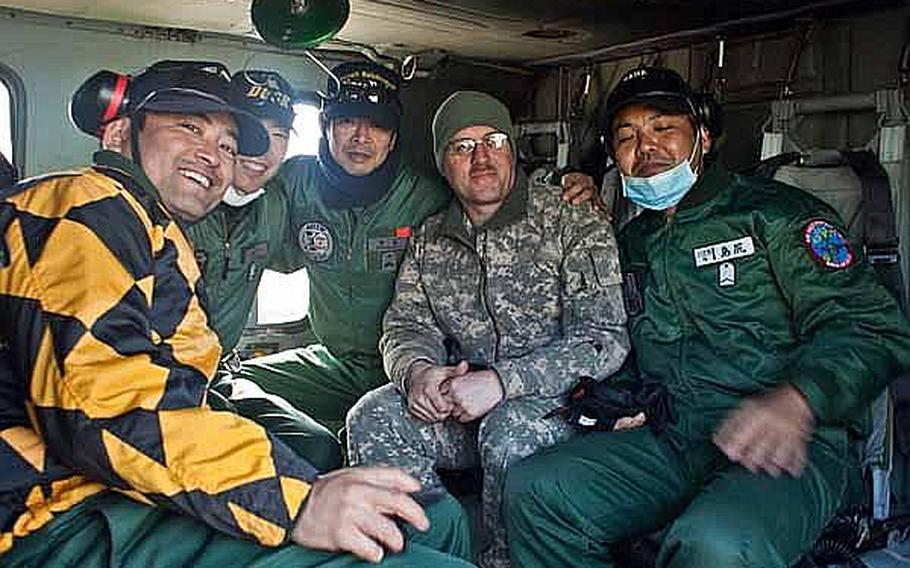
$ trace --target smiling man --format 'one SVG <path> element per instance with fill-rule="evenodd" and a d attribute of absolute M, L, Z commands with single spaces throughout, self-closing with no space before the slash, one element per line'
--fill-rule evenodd
<path fill-rule="evenodd" d="M 153 113 L 144 115 L 145 120 L 138 134 L 138 147 L 144 150 L 143 161 L 149 180 L 156 188 L 160 188 L 162 199 L 170 212 L 180 219 L 191 222 L 198 220 L 208 213 L 221 198 L 226 183 L 232 178 L 234 158 L 237 154 L 237 130 L 227 113 L 197 114 Z M 215 132 L 217 149 L 210 153 L 193 153 L 192 149 L 184 149 L 184 139 L 194 136 L 199 137 L 212 136 L 209 132 Z M 127 137 L 129 131 L 120 132 L 118 123 L 110 127 L 111 137 L 116 140 L 116 136 Z"/>
<path fill-rule="evenodd" d="M 366 566 L 403 550 L 405 538 L 395 520 L 426 531 L 430 523 L 421 507 L 408 494 L 419 490 L 418 481 L 392 469 L 341 470 L 318 478 L 316 469 L 261 427 L 230 412 L 215 412 L 206 405 L 207 389 L 222 351 L 203 311 L 200 274 L 181 224 L 198 219 L 218 203 L 234 173 L 235 156 L 262 156 L 270 146 L 260 121 L 237 106 L 226 69 L 216 62 L 158 62 L 132 79 L 122 76 L 102 90 L 93 76 L 74 98 L 73 116 L 95 115 L 94 128 L 82 128 L 102 141 L 91 169 L 37 178 L 0 190 L 0 565 L 18 568 L 59 565 L 101 568 L 140 566 L 219 568 L 224 566 L 319 567 Z M 462 562 L 415 544 L 385 560 L 386 566 L 467 566 Z M 463 518 L 436 516 L 432 532 L 448 549 L 465 555 Z"/>
<path fill-rule="evenodd" d="M 621 231 L 619 240 L 635 366 L 632 379 L 665 387 L 672 410 L 665 426 L 593 433 L 543 451 L 510 471 L 505 509 L 513 561 L 524 568 L 616 567 L 610 546 L 670 524 L 656 564 L 663 568 L 789 568 L 810 548 L 840 504 L 847 480 L 848 445 L 871 401 L 896 374 L 910 365 L 910 327 L 860 251 L 848 244 L 842 222 L 831 208 L 801 190 L 771 181 L 729 174 L 713 153 L 720 122 L 709 101 L 697 95 L 675 71 L 645 66 L 625 74 L 608 97 L 604 133 L 621 174 L 624 194 L 646 210 Z"/>
<path fill-rule="evenodd" d="M 232 83 L 238 95 L 237 104 L 260 120 L 269 137 L 269 150 L 260 156 L 239 155 L 233 167 L 233 181 L 225 191 L 222 201 L 209 216 L 190 226 L 188 232 L 194 245 L 195 255 L 204 275 L 211 322 L 226 353 L 231 352 L 238 343 L 250 312 L 264 268 L 280 269 L 284 267 L 281 254 L 288 235 L 288 209 L 286 196 L 279 188 L 270 188 L 269 184 L 284 160 L 294 116 L 292 105 L 293 89 L 277 72 L 265 70 L 245 70 L 234 74 Z"/>
<path fill-rule="evenodd" d="M 505 533 L 500 510 L 505 472 L 511 463 L 570 436 L 573 430 L 561 418 L 543 418 L 562 404 L 562 396 L 582 375 L 603 378 L 621 366 L 628 349 L 616 246 L 609 220 L 585 207 L 575 207 L 561 200 L 559 189 L 529 180 L 517 166 L 513 123 L 505 106 L 489 94 L 461 90 L 448 97 L 438 108 L 433 123 L 436 164 L 457 196 L 445 210 L 427 219 L 416 233 L 398 275 L 394 298 L 385 316 L 380 346 L 387 374 L 393 382 L 365 395 L 348 416 L 348 435 L 351 464 L 390 465 L 403 468 L 420 479 L 427 494 L 446 495 L 435 468 L 464 469 L 479 465 L 483 470 L 482 504 L 484 534 L 487 538 L 480 561 L 486 568 L 508 567 Z"/>
<path fill-rule="evenodd" d="M 239 363 L 234 349 L 239 341 L 253 305 L 264 268 L 290 273 L 302 266 L 288 258 L 289 210 L 286 195 L 272 180 L 285 158 L 294 117 L 293 105 L 294 90 L 278 72 L 267 70 L 242 70 L 233 75 L 232 84 L 238 96 L 236 105 L 259 119 L 269 138 L 269 150 L 260 156 L 239 155 L 233 168 L 233 181 L 228 187 L 220 204 L 206 217 L 187 228 L 194 247 L 194 254 L 202 272 L 208 301 L 206 309 L 211 325 L 218 335 L 225 355 L 223 367 L 230 371 Z M 244 379 L 233 380 L 231 373 L 221 373 L 219 380 L 214 382 L 209 401 L 213 407 L 233 411 L 256 420 L 320 471 L 332 470 L 342 465 L 342 448 L 334 434 L 282 399 L 265 393 L 256 384 Z"/>

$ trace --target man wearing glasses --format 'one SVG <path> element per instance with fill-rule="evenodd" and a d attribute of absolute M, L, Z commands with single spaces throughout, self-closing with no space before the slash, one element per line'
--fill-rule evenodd
<path fill-rule="evenodd" d="M 399 135 L 402 115 L 399 75 L 373 62 L 343 63 L 332 70 L 339 80 L 338 87 L 329 81 L 330 98 L 320 116 L 323 132 L 317 157 L 298 156 L 284 163 L 272 184 L 289 195 L 290 239 L 282 249 L 284 270 L 306 266 L 309 278 L 309 319 L 319 343 L 244 362 L 234 385 L 258 384 L 258 388 L 232 388 L 229 397 L 243 397 L 242 406 L 251 409 L 268 408 L 270 395 L 277 395 L 335 433 L 343 427 L 347 410 L 365 393 L 387 382 L 377 349 L 383 314 L 391 299 L 395 277 L 413 229 L 430 215 L 441 210 L 452 198 L 440 179 L 422 174 L 402 159 Z M 563 198 L 577 205 L 594 194 L 590 178 L 569 173 L 564 182 Z M 274 425 L 267 417 L 285 414 L 277 405 L 273 411 L 256 412 L 252 419 Z"/>
<path fill-rule="evenodd" d="M 386 373 L 393 382 L 365 395 L 347 417 L 351 464 L 395 464 L 421 480 L 425 498 L 445 494 L 435 470 L 483 467 L 482 499 L 484 532 L 489 538 L 480 561 L 487 568 L 509 566 L 499 510 L 505 470 L 514 461 L 571 436 L 564 420 L 542 418 L 561 404 L 563 395 L 581 376 L 606 377 L 621 366 L 629 347 L 616 244 L 608 220 L 586 207 L 571 207 L 560 198 L 559 190 L 529 180 L 516 165 L 513 125 L 506 107 L 488 94 L 459 90 L 442 103 L 433 120 L 435 162 L 457 197 L 445 210 L 427 219 L 414 235 L 399 272 L 394 297 L 384 319 L 380 348 Z"/>

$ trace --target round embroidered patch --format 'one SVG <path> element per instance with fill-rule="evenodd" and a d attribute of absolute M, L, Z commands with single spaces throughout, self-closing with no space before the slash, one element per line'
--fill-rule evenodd
<path fill-rule="evenodd" d="M 317 262 L 321 262 L 329 259 L 333 250 L 333 242 L 332 235 L 328 227 L 318 222 L 311 222 L 303 225 L 300 230 L 298 236 L 298 242 L 301 249 L 309 260 Z"/>
<path fill-rule="evenodd" d="M 848 267 L 853 263 L 854 255 L 846 238 L 840 230 L 829 222 L 822 220 L 813 220 L 804 227 L 804 240 L 813 259 L 827 268 L 836 269 L 842 269 Z"/>

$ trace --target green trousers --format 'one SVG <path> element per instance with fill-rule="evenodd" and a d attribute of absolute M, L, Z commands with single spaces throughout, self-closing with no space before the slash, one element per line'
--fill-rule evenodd
<path fill-rule="evenodd" d="M 708 440 L 676 447 L 644 427 L 618 432 L 588 434 L 544 450 L 511 468 L 507 477 L 504 516 L 506 520 L 512 564 L 522 568 L 615 567 L 609 546 L 621 540 L 644 535 L 671 523 L 658 556 L 658 567 L 683 568 L 788 568 L 809 549 L 839 506 L 847 479 L 847 442 L 844 430 L 824 429 L 817 433 L 809 448 L 809 463 L 800 477 L 774 478 L 731 464 Z"/>
<path fill-rule="evenodd" d="M 266 392 L 249 380 L 235 377 L 229 374 L 221 374 L 211 385 L 208 397 L 210 407 L 216 410 L 233 412 L 258 423 L 292 450 L 321 472 L 331 471 L 342 466 L 344 461 L 342 446 L 335 434 L 281 398 Z"/>
<path fill-rule="evenodd" d="M 0 558 L 0 565 L 9 568 L 267 568 L 342 568 L 375 566 L 349 555 L 315 551 L 291 544 L 276 548 L 263 547 L 253 542 L 230 537 L 195 520 L 160 508 L 151 508 L 116 494 L 110 493 L 90 499 L 64 514 L 36 533 L 16 542 L 11 550 Z M 453 499 L 441 501 L 426 509 L 433 525 L 428 533 L 414 533 L 402 553 L 387 556 L 379 566 L 390 568 L 465 568 L 473 566 L 462 559 L 470 556 L 470 537 L 464 513 Z"/>
<path fill-rule="evenodd" d="M 317 422 L 336 434 L 344 427 L 346 414 L 362 395 L 371 390 L 388 383 L 378 357 L 357 356 L 339 359 L 321 345 L 312 345 L 304 348 L 293 349 L 267 356 L 244 361 L 239 371 L 234 374 L 235 378 L 250 380 L 268 393 L 282 398 Z M 256 416 L 243 415 L 257 421 Z"/>

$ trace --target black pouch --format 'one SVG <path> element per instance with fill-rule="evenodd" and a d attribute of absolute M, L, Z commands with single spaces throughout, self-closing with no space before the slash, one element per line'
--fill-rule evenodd
<path fill-rule="evenodd" d="M 562 413 L 570 424 L 583 431 L 612 431 L 620 418 L 633 417 L 644 411 L 647 420 L 646 424 L 657 433 L 661 433 L 674 418 L 670 395 L 663 384 L 653 381 L 643 381 L 630 388 L 614 386 L 607 381 L 597 381 L 590 377 L 582 377 L 578 384 L 570 391 L 566 405 L 550 413 L 547 417 Z"/>

